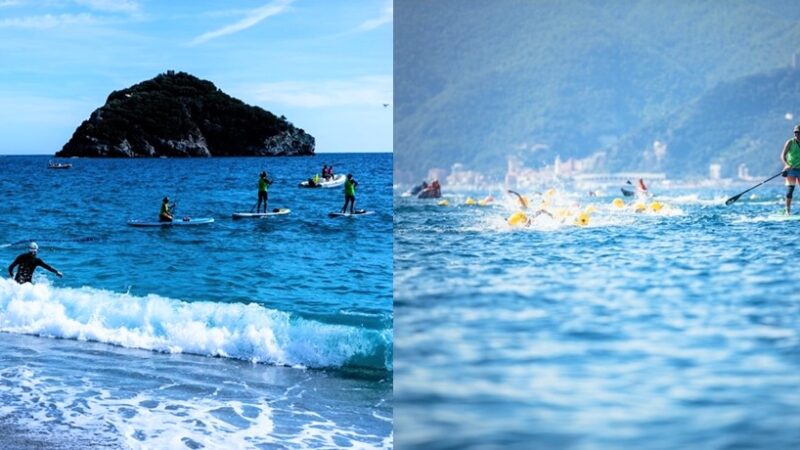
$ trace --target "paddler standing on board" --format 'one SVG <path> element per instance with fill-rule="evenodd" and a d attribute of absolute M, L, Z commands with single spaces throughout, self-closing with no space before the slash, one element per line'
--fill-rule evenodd
<path fill-rule="evenodd" d="M 8 268 L 9 275 L 15 279 L 19 284 L 28 283 L 32 281 L 32 277 L 34 272 L 37 267 L 42 267 L 51 272 L 56 274 L 60 279 L 63 275 L 61 272 L 50 266 L 38 257 L 38 245 L 34 242 L 29 243 L 29 252 L 18 255 Z M 18 268 L 15 276 L 13 270 L 16 266 Z"/>
<path fill-rule="evenodd" d="M 787 215 L 791 214 L 791 206 L 793 194 L 796 184 L 800 184 L 800 125 L 794 126 L 794 137 L 787 140 L 781 154 L 781 160 L 784 165 L 784 170 L 782 174 L 786 179 L 786 185 L 787 187 L 785 201 L 785 212 Z"/>
<path fill-rule="evenodd" d="M 268 188 L 273 182 L 267 178 L 267 173 L 264 171 L 262 171 L 259 178 L 258 185 L 258 194 L 257 213 L 261 213 L 261 205 L 263 202 L 263 206 L 264 214 L 268 212 L 267 206 L 268 202 Z"/>
<path fill-rule="evenodd" d="M 350 214 L 354 214 L 355 196 L 355 189 L 358 184 L 356 180 L 353 178 L 352 174 L 348 174 L 345 181 L 344 186 L 344 205 L 341 212 L 343 213 L 347 213 L 348 203 L 350 207 Z"/>

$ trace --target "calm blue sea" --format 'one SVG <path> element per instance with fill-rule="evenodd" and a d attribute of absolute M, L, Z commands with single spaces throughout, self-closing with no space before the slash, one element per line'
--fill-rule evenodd
<path fill-rule="evenodd" d="M 655 198 L 664 206 L 660 212 L 635 213 L 629 200 L 623 208 L 613 207 L 614 190 L 601 197 L 558 191 L 547 201 L 556 215 L 591 207 L 589 226 L 581 227 L 540 216 L 528 229 L 511 229 L 505 221 L 516 209 L 512 200 L 497 191 L 492 207 L 465 207 L 466 195 L 479 199 L 490 192 L 472 192 L 449 195 L 449 206 L 395 195 L 395 423 L 397 448 L 420 449 L 800 449 L 800 292 L 797 284 L 800 221 L 783 221 L 768 216 L 782 208 L 782 186 L 774 183 L 726 208 L 723 201 L 738 190 L 701 189 L 663 192 Z M 527 192 L 535 206 L 544 195 Z"/>
<path fill-rule="evenodd" d="M 0 157 L 0 257 L 5 275 L 0 281 L 0 439 L 2 448 L 69 448 L 104 446 L 111 448 L 371 448 L 392 446 L 393 331 L 392 298 L 392 154 L 325 154 L 312 157 L 184 159 L 70 159 L 73 169 L 48 170 L 48 157 Z M 323 164 L 333 164 L 335 172 L 352 173 L 359 182 L 356 207 L 376 212 L 363 217 L 330 219 L 326 213 L 342 208 L 343 189 L 301 189 L 296 185 L 320 170 Z M 6 266 L 33 240 L 40 245 L 39 257 L 64 273 L 62 280 L 39 267 L 33 285 L 19 285 L 7 278 Z M 135 228 L 125 225 L 128 219 L 156 219 L 163 196 L 177 200 L 177 216 L 214 217 L 215 223 L 193 227 Z M 275 182 L 269 189 L 269 208 L 291 208 L 290 215 L 251 220 L 231 220 L 232 212 L 249 212 L 255 204 L 258 175 L 264 169 Z"/>

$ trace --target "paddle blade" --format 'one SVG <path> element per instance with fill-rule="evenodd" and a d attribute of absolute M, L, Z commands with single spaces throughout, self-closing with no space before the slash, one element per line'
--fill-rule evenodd
<path fill-rule="evenodd" d="M 737 201 L 741 196 L 741 194 L 739 194 L 728 199 L 725 203 L 726 206 L 729 206 Z"/>

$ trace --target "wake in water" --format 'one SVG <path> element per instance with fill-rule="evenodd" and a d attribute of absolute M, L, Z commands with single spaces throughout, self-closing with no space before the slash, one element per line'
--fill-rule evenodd
<path fill-rule="evenodd" d="M 257 304 L 188 302 L 152 295 L 139 297 L 86 287 L 78 288 L 57 288 L 44 283 L 20 285 L 9 279 L 0 279 L 0 331 L 99 342 L 127 347 L 171 353 L 184 353 L 232 358 L 267 364 L 313 368 L 358 367 L 392 371 L 392 330 L 375 330 L 323 323 L 295 317 L 285 312 L 266 308 Z"/>

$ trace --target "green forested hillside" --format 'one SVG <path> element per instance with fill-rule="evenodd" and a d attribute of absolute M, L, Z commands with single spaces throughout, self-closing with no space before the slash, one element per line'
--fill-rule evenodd
<path fill-rule="evenodd" d="M 725 109 L 727 120 L 715 123 L 735 145 L 747 146 L 740 157 L 756 170 L 759 158 L 754 142 L 787 134 L 783 115 L 754 118 L 768 104 L 782 110 L 786 98 L 771 98 L 743 109 L 736 102 L 724 101 L 716 92 L 741 80 L 753 90 L 753 82 L 778 83 L 779 69 L 788 67 L 793 53 L 800 50 L 800 9 L 788 1 L 559 1 L 407 1 L 395 4 L 395 172 L 399 181 L 414 181 L 432 167 L 447 167 L 459 161 L 471 168 L 497 174 L 503 171 L 508 155 L 520 156 L 530 167 L 552 162 L 557 153 L 563 158 L 582 157 L 604 149 L 608 154 L 605 170 L 617 170 L 641 163 L 634 153 L 657 138 L 666 139 L 669 160 L 662 161 L 670 172 L 687 168 L 706 170 L 711 158 L 719 158 L 719 150 L 693 147 L 700 137 L 687 135 L 708 127 L 684 122 L 704 117 L 696 108 Z M 758 91 L 770 96 L 783 90 L 761 86 Z M 773 136 L 762 135 L 768 127 L 760 123 L 771 123 Z"/>
<path fill-rule="evenodd" d="M 645 126 L 627 136 L 609 150 L 608 166 L 617 168 L 664 171 L 671 176 L 695 176 L 707 173 L 709 163 L 721 163 L 724 176 L 735 176 L 738 165 L 745 162 L 752 174 L 773 174 L 781 169 L 779 155 L 786 140 L 792 136 L 792 128 L 800 119 L 800 69 L 781 69 L 720 84 L 695 101 L 691 102 L 663 120 Z M 668 143 L 666 156 L 658 162 L 644 155 L 651 146 L 654 138 Z M 796 117 L 793 121 L 785 118 L 787 112 Z"/>

